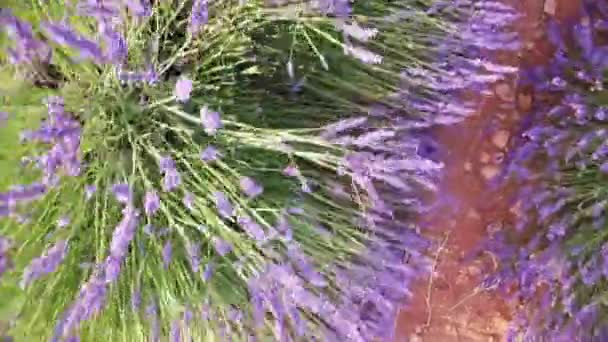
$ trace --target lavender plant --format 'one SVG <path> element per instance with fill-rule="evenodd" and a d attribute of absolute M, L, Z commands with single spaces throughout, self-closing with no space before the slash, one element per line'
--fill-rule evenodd
<path fill-rule="evenodd" d="M 605 122 L 606 118 L 605 72 L 607 65 L 605 35 L 603 25 L 608 15 L 608 1 L 584 1 L 582 16 L 578 22 L 560 23 L 548 20 L 548 38 L 557 50 L 548 66 L 529 69 L 521 73 L 523 85 L 533 86 L 538 96 L 530 118 L 523 129 L 520 145 L 509 158 L 508 173 L 522 188 L 514 200 L 518 214 L 516 226 L 496 236 L 490 244 L 502 263 L 502 271 L 487 281 L 498 281 L 508 294 L 522 303 L 522 309 L 513 329 L 511 339 L 528 341 L 545 340 L 602 341 L 607 338 L 605 278 L 606 274 L 606 193 L 604 185 L 608 169 Z"/>
<path fill-rule="evenodd" d="M 488 77 L 510 71 L 481 60 L 470 50 L 493 40 L 463 42 L 463 33 L 497 29 L 492 14 L 508 21 L 512 11 L 493 2 L 448 2 L 430 7 L 406 2 L 391 7 L 380 1 L 354 5 L 344 0 L 310 2 L 276 7 L 257 1 L 79 1 L 74 3 L 52 0 L 45 2 L 16 2 L 0 13 L 4 34 L 2 62 L 4 125 L 1 129 L 2 177 L 0 181 L 0 294 L 1 319 L 13 322 L 11 333 L 19 338 L 62 340 L 143 340 L 226 339 L 363 341 L 390 338 L 397 309 L 409 295 L 408 284 L 426 268 L 425 243 L 411 217 L 425 207 L 419 198 L 431 190 L 441 164 L 419 154 L 419 141 L 410 130 L 461 119 L 468 111 L 467 105 L 454 107 L 447 97 L 452 91 L 488 81 L 467 77 L 479 68 Z M 444 54 L 438 64 L 421 60 Z M 502 35 L 498 41 L 513 43 L 510 35 Z M 471 14 L 480 15 L 475 25 L 469 25 Z M 443 44 L 440 49 L 430 48 L 430 42 Z"/>

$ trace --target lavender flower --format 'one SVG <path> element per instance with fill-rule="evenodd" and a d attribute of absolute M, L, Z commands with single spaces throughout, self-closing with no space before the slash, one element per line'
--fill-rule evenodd
<path fill-rule="evenodd" d="M 215 265 L 211 262 L 210 262 L 206 264 L 202 277 L 203 281 L 207 282 L 210 280 L 213 275 L 215 269 Z"/>
<path fill-rule="evenodd" d="M 218 237 L 213 237 L 212 242 L 216 251 L 220 256 L 224 256 L 229 253 L 230 253 L 232 249 L 232 245 L 224 240 Z"/>
<path fill-rule="evenodd" d="M 174 160 L 170 157 L 161 157 L 159 163 L 160 171 L 164 173 L 176 169 L 176 165 Z"/>
<path fill-rule="evenodd" d="M 287 218 L 287 215 L 283 214 L 281 214 L 275 227 L 277 231 L 283 235 L 283 237 L 287 239 L 287 240 L 291 240 L 293 234 L 291 226 Z"/>
<path fill-rule="evenodd" d="M 193 314 L 192 310 L 189 309 L 191 308 L 186 308 L 184 311 L 183 315 L 183 319 L 185 323 L 185 324 L 189 324 L 192 320 L 193 318 Z"/>
<path fill-rule="evenodd" d="M 212 136 L 216 134 L 217 130 L 223 127 L 223 126 L 219 112 L 210 111 L 206 104 L 200 111 L 200 115 L 202 126 L 203 124 L 204 129 L 207 134 Z"/>
<path fill-rule="evenodd" d="M 141 17 L 147 17 L 151 15 L 152 11 L 151 6 L 149 2 L 149 0 L 126 0 L 126 5 L 131 12 L 132 13 L 136 16 Z"/>
<path fill-rule="evenodd" d="M 45 194 L 47 190 L 47 185 L 41 184 L 33 183 L 35 184 L 13 186 L 9 191 L 4 193 L 0 193 L 0 203 L 4 202 L 11 207 L 17 205 L 18 203 L 25 204 L 36 200 L 41 198 Z"/>
<path fill-rule="evenodd" d="M 242 191 L 250 198 L 254 198 L 260 195 L 263 191 L 263 187 L 255 182 L 252 178 L 248 177 L 241 177 L 239 183 L 240 186 Z"/>
<path fill-rule="evenodd" d="M 200 157 L 201 160 L 207 162 L 215 161 L 216 160 L 222 156 L 220 152 L 213 146 L 209 145 L 201 152 Z"/>
<path fill-rule="evenodd" d="M 121 267 L 122 260 L 114 256 L 111 255 L 107 257 L 103 266 L 104 268 L 104 274 L 105 278 L 104 279 L 106 283 L 111 283 L 116 281 L 120 275 Z"/>
<path fill-rule="evenodd" d="M 91 279 L 83 285 L 76 301 L 67 311 L 62 319 L 58 324 L 56 328 L 56 334 L 54 340 L 71 335 L 83 321 L 90 319 L 94 315 L 100 312 L 104 305 L 107 292 L 105 279 L 100 276 L 102 275 L 98 272 L 91 277 Z"/>
<path fill-rule="evenodd" d="M 234 209 L 232 205 L 226 196 L 223 192 L 216 191 L 214 194 L 215 199 L 216 207 L 220 215 L 225 218 L 231 218 L 234 214 Z"/>
<path fill-rule="evenodd" d="M 30 64 L 36 61 L 44 63 L 48 62 L 51 57 L 51 48 L 41 41 L 34 38 L 32 26 L 18 19 L 9 12 L 9 9 L 0 13 L 0 28 L 7 33 L 10 39 L 14 42 L 14 46 L 8 49 L 9 61 L 14 64 Z"/>
<path fill-rule="evenodd" d="M 110 245 L 110 254 L 118 259 L 122 259 L 126 256 L 128 249 L 130 243 L 134 237 L 139 220 L 139 211 L 128 205 L 123 211 L 123 217 L 119 224 L 116 227 L 113 233 Z"/>
<path fill-rule="evenodd" d="M 290 165 L 283 170 L 283 174 L 286 176 L 292 177 L 296 177 L 300 176 L 300 172 L 298 168 L 296 166 Z"/>
<path fill-rule="evenodd" d="M 192 6 L 191 14 L 190 16 L 188 30 L 191 35 L 197 35 L 200 31 L 202 26 L 206 25 L 209 20 L 208 5 L 208 0 L 194 0 Z"/>
<path fill-rule="evenodd" d="M 180 321 L 178 320 L 173 320 L 171 324 L 170 341 L 173 342 L 181 342 L 181 332 Z"/>
<path fill-rule="evenodd" d="M 183 102 L 185 102 L 189 100 L 190 96 L 193 86 L 193 84 L 191 80 L 187 78 L 182 76 L 176 83 L 174 94 L 178 101 Z"/>
<path fill-rule="evenodd" d="M 608 15 L 599 9 L 599 2 L 584 1 L 580 23 L 550 21 L 548 39 L 557 49 L 549 65 L 526 72 L 526 82 L 538 92 L 554 97 L 557 103 L 537 103 L 526 124 L 531 126 L 525 138 L 534 142 L 535 148 L 524 151 L 523 147 L 514 152 L 527 155 L 511 161 L 512 167 L 534 169 L 534 185 L 519 194 L 519 201 L 531 204 L 522 206 L 519 228 L 521 234 L 508 234 L 493 243 L 494 253 L 502 259 L 500 263 L 505 266 L 499 275 L 507 288 L 514 284 L 510 280 L 517 279 L 517 296 L 525 302 L 534 302 L 540 293 L 544 296 L 541 306 L 526 307 L 519 323 L 526 334 L 525 339 L 560 340 L 564 339 L 589 340 L 598 336 L 591 326 L 604 327 L 606 322 L 595 314 L 593 293 L 603 280 L 603 253 L 601 245 L 581 242 L 593 240 L 598 228 L 605 226 L 605 198 L 592 191 L 597 178 L 608 172 L 603 145 L 605 131 L 598 126 L 603 120 L 601 103 L 596 103 L 594 93 L 600 89 L 604 78 L 598 71 L 608 66 L 604 57 L 606 46 L 597 39 L 595 21 Z M 529 184 L 529 179 L 516 174 L 512 180 L 521 184 Z M 562 181 L 565 179 L 577 179 L 576 184 Z M 533 239 L 523 238 L 532 235 Z"/>
<path fill-rule="evenodd" d="M 105 44 L 105 54 L 108 61 L 109 62 L 119 66 L 123 64 L 127 58 L 128 54 L 128 48 L 127 43 L 124 37 L 118 31 L 114 30 L 107 26 L 104 28 L 102 38 Z M 119 77 L 119 79 L 124 80 L 124 78 Z"/>
<path fill-rule="evenodd" d="M 29 286 L 32 282 L 41 277 L 55 271 L 63 261 L 67 253 L 67 241 L 63 240 L 60 240 L 50 248 L 40 257 L 33 260 L 25 270 L 21 282 L 21 286 L 24 288 Z"/>
<path fill-rule="evenodd" d="M 257 241 L 263 241 L 265 238 L 265 233 L 261 226 L 257 223 L 247 216 L 239 216 L 237 219 L 238 224 L 241 226 L 250 237 Z"/>
<path fill-rule="evenodd" d="M 156 191 L 147 191 L 144 197 L 144 211 L 147 216 L 152 216 L 157 212 L 160 207 L 160 199 Z"/>
<path fill-rule="evenodd" d="M 172 169 L 165 172 L 162 185 L 163 185 L 163 190 L 167 192 L 173 191 L 175 189 L 181 184 L 181 177 L 179 173 L 176 169 Z"/>
<path fill-rule="evenodd" d="M 100 64 L 104 62 L 105 57 L 101 49 L 98 44 L 91 40 L 84 38 L 79 35 L 65 23 L 58 23 L 44 22 L 41 26 L 46 33 L 49 39 L 60 45 L 71 48 L 78 51 L 83 59 L 91 59 Z"/>
<path fill-rule="evenodd" d="M 112 191 L 114 194 L 117 201 L 124 204 L 128 204 L 132 202 L 133 196 L 130 186 L 128 184 L 120 183 L 121 184 L 116 184 L 112 186 Z"/>

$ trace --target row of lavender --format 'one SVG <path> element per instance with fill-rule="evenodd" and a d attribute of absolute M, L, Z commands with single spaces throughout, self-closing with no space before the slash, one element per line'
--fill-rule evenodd
<path fill-rule="evenodd" d="M 606 206 L 608 202 L 606 183 L 608 148 L 606 141 L 606 98 L 604 89 L 606 69 L 608 65 L 608 46 L 606 42 L 606 25 L 608 18 L 608 1 L 583 1 L 582 16 L 573 22 L 558 22 L 549 18 L 547 25 L 547 37 L 556 49 L 549 65 L 521 71 L 521 81 L 524 86 L 533 86 L 538 96 L 531 115 L 523 128 L 519 147 L 512 152 L 507 167 L 508 179 L 515 180 L 522 189 L 513 200 L 518 213 L 516 227 L 495 235 L 489 244 L 500 260 L 502 267 L 499 273 L 489 278 L 488 282 L 500 285 L 506 295 L 523 305 L 511 331 L 510 340 L 603 341 L 608 338 L 605 295 L 607 270 L 606 223 Z"/>
<path fill-rule="evenodd" d="M 112 335 L 155 340 L 168 336 L 175 341 L 204 338 L 211 330 L 216 338 L 351 341 L 390 340 L 397 311 L 409 295 L 408 284 L 427 269 L 426 242 L 413 224 L 413 216 L 424 209 L 420 193 L 432 191 L 442 164 L 425 158 L 412 131 L 460 120 L 473 110 L 474 103 L 460 104 L 461 89 L 482 89 L 513 69 L 481 60 L 482 50 L 518 47 L 514 34 L 502 30 L 517 17 L 510 8 L 493 1 L 440 1 L 425 14 L 407 6 L 409 14 L 428 15 L 450 33 L 433 56 L 438 62 L 405 70 L 401 90 L 389 98 L 392 107 L 372 106 L 366 116 L 343 120 L 322 129 L 282 129 L 252 126 L 199 100 L 210 77 L 198 78 L 194 71 L 174 79 L 166 75 L 176 61 L 211 47 L 203 42 L 228 24 L 220 14 L 243 22 L 260 5 L 254 2 L 211 2 L 194 0 L 186 11 L 184 4 L 117 1 L 81 1 L 74 13 L 85 14 L 91 22 L 43 21 L 38 30 L 4 10 L 0 20 L 13 43 L 7 52 L 11 63 L 21 65 L 55 65 L 68 79 L 70 67 L 82 72 L 47 100 L 47 116 L 37 130 L 23 132 L 22 140 L 40 153 L 24 159 L 23 168 L 40 177 L 37 183 L 15 186 L 0 195 L 0 216 L 7 219 L 0 232 L 0 271 L 5 281 L 17 279 L 27 298 L 18 316 L 55 319 L 53 340 L 94 339 Z M 185 42 L 165 61 L 144 48 L 149 27 L 171 27 L 173 22 L 187 25 Z M 349 22 L 352 6 L 347 0 L 317 2 L 317 11 Z M 365 62 L 380 62 L 373 53 L 349 42 L 344 50 Z M 15 334 L 32 334 L 33 319 L 16 322 Z M 349 30 L 340 26 L 348 40 L 368 40 L 355 25 Z M 45 247 L 47 251 L 23 264 L 24 250 Z M 55 199 L 77 202 L 65 213 Z M 90 37 L 77 31 L 85 27 L 98 33 Z M 123 70 L 137 69 L 137 55 L 145 72 L 128 72 Z M 202 60 L 205 69 L 222 68 Z M 9 267 L 13 258 L 22 269 Z M 86 103 L 74 100 L 85 95 Z M 94 106 L 96 97 L 104 100 Z"/>

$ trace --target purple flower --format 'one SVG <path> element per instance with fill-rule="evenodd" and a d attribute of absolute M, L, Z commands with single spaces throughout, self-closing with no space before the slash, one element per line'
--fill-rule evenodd
<path fill-rule="evenodd" d="M 200 116 L 202 125 L 204 129 L 207 134 L 212 136 L 216 134 L 217 130 L 223 127 L 223 126 L 219 112 L 210 111 L 206 104 L 200 111 Z"/>
<path fill-rule="evenodd" d="M 49 46 L 43 42 L 34 38 L 31 25 L 18 19 L 7 10 L 0 14 L 0 28 L 7 33 L 9 37 L 13 42 L 14 46 L 7 49 L 10 62 L 14 64 L 29 64 L 38 61 L 45 63 L 49 61 L 51 57 L 51 50 Z"/>
<path fill-rule="evenodd" d="M 283 170 L 283 174 L 286 176 L 292 177 L 296 177 L 300 176 L 300 172 L 298 168 L 296 166 L 290 165 Z"/>
<path fill-rule="evenodd" d="M 232 245 L 224 240 L 218 237 L 213 237 L 212 242 L 216 251 L 220 256 L 224 256 L 229 253 L 230 253 L 232 249 Z"/>
<path fill-rule="evenodd" d="M 279 218 L 279 219 L 276 225 L 276 230 L 284 236 L 287 240 L 291 240 L 293 234 L 291 226 L 288 220 L 286 215 L 282 214 Z"/>
<path fill-rule="evenodd" d="M 162 254 L 163 264 L 165 268 L 169 268 L 168 267 L 171 262 L 172 256 L 172 245 L 170 241 L 168 240 L 164 245 L 162 250 Z"/>
<path fill-rule="evenodd" d="M 257 222 L 253 221 L 250 217 L 246 216 L 239 216 L 237 219 L 238 224 L 241 226 L 250 237 L 257 241 L 263 241 L 265 237 L 265 233 L 261 226 Z"/>
<path fill-rule="evenodd" d="M 48 38 L 58 44 L 67 47 L 77 50 L 82 58 L 87 59 L 92 59 L 98 63 L 102 63 L 105 59 L 101 49 L 98 44 L 90 40 L 81 37 L 71 28 L 66 23 L 54 23 L 46 22 L 41 25 Z"/>
<path fill-rule="evenodd" d="M 219 191 L 215 191 L 214 194 L 216 207 L 220 215 L 225 218 L 231 218 L 234 214 L 234 209 L 232 205 L 224 193 Z"/>
<path fill-rule="evenodd" d="M 203 274 L 202 279 L 206 282 L 210 280 L 214 272 L 214 268 L 215 268 L 214 264 L 211 262 L 210 262 L 206 264 Z"/>
<path fill-rule="evenodd" d="M 8 206 L 13 206 L 19 203 L 25 204 L 36 200 L 41 198 L 45 194 L 47 190 L 47 185 L 34 183 L 29 185 L 17 185 L 12 187 L 9 191 L 4 193 L 0 193 L 0 203 L 5 202 Z"/>
<path fill-rule="evenodd" d="M 163 179 L 163 191 L 168 192 L 172 191 L 178 187 L 181 183 L 181 177 L 178 171 L 174 169 L 165 172 Z"/>
<path fill-rule="evenodd" d="M 252 178 L 248 177 L 241 177 L 239 183 L 241 189 L 245 194 L 247 196 L 250 198 L 254 198 L 260 195 L 263 191 L 263 187 L 255 182 Z"/>
<path fill-rule="evenodd" d="M 123 216 L 121 220 L 114 230 L 110 246 L 110 255 L 111 255 L 118 259 L 123 259 L 126 255 L 128 251 L 128 247 L 134 237 L 139 221 L 139 212 L 134 208 L 128 205 L 123 211 Z"/>
<path fill-rule="evenodd" d="M 596 203 L 592 206 L 591 207 L 591 214 L 593 218 L 599 218 L 603 213 L 605 209 L 608 204 L 608 201 L 604 200 Z"/>
<path fill-rule="evenodd" d="M 50 248 L 41 256 L 31 261 L 31 262 L 25 269 L 21 282 L 21 286 L 24 288 L 28 286 L 37 279 L 53 272 L 58 268 L 63 261 L 67 253 L 67 242 L 64 240 L 60 240 Z"/>
<path fill-rule="evenodd" d="M 144 197 L 144 201 L 143 205 L 144 207 L 144 211 L 147 216 L 152 216 L 157 212 L 160 207 L 160 199 L 156 191 L 147 191 Z"/>
<path fill-rule="evenodd" d="M 119 66 L 122 65 L 127 58 L 128 54 L 128 47 L 125 38 L 118 32 L 109 28 L 110 27 L 105 27 L 102 37 L 105 43 L 106 51 L 106 55 L 108 62 L 112 63 Z M 121 80 L 123 80 L 120 76 Z"/>
<path fill-rule="evenodd" d="M 189 307 L 185 309 L 183 315 L 183 319 L 186 324 L 188 324 L 192 321 L 193 317 L 193 313 L 192 310 L 191 311 Z"/>
<path fill-rule="evenodd" d="M 121 184 L 116 184 L 112 186 L 112 191 L 117 201 L 124 204 L 128 204 L 131 203 L 133 197 L 131 189 L 129 185 L 128 184 L 120 183 Z"/>
<path fill-rule="evenodd" d="M 327 285 L 327 283 L 321 274 L 317 272 L 312 264 L 304 254 L 300 250 L 298 247 L 292 244 L 288 248 L 288 255 L 290 260 L 295 266 L 302 274 L 305 279 L 315 286 L 319 287 L 323 287 Z"/>
<path fill-rule="evenodd" d="M 114 18 L 120 18 L 120 9 L 116 3 L 107 2 L 102 2 L 95 0 L 83 0 L 78 3 L 77 8 L 77 13 L 84 16 L 89 16 L 95 18 L 101 26 L 107 26 L 107 22 Z"/>
<path fill-rule="evenodd" d="M 302 192 L 306 193 L 310 193 L 312 192 L 312 188 L 310 186 L 309 182 L 305 181 L 302 181 L 301 188 Z"/>
<path fill-rule="evenodd" d="M 105 283 L 110 283 L 115 282 L 118 278 L 120 274 L 122 260 L 114 256 L 111 255 L 106 258 L 104 266 Z"/>
<path fill-rule="evenodd" d="M 216 160 L 222 156 L 220 152 L 213 146 L 209 145 L 201 152 L 200 157 L 201 160 L 207 162 L 215 161 Z"/>
<path fill-rule="evenodd" d="M 191 92 L 193 88 L 193 82 L 189 79 L 183 76 L 176 81 L 176 84 L 174 94 L 178 101 L 183 102 L 185 102 L 189 100 Z"/>
<path fill-rule="evenodd" d="M 200 31 L 201 27 L 207 24 L 209 20 L 208 5 L 208 0 L 194 0 L 193 3 L 190 17 L 189 22 L 188 30 L 192 35 L 196 35 Z"/>
<path fill-rule="evenodd" d="M 174 160 L 170 157 L 161 157 L 159 163 L 159 167 L 161 172 L 164 173 L 176 169 L 176 165 Z"/>
<path fill-rule="evenodd" d="M 126 0 L 126 5 L 130 12 L 136 16 L 141 17 L 149 17 L 152 13 L 151 4 L 150 6 L 149 0 Z"/>
<path fill-rule="evenodd" d="M 178 320 L 173 320 L 171 324 L 170 341 L 173 342 L 181 342 L 181 332 L 180 321 Z"/>

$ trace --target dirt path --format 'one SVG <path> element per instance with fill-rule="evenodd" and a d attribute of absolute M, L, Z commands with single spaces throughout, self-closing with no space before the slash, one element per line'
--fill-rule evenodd
<path fill-rule="evenodd" d="M 396 342 L 504 341 L 512 310 L 500 295 L 480 286 L 482 274 L 493 270 L 496 266 L 491 255 L 483 253 L 477 260 L 470 262 L 463 261 L 489 233 L 510 223 L 517 207 L 511 207 L 507 200 L 514 189 L 508 184 L 497 188 L 492 186 L 500 175 L 502 161 L 512 144 L 522 120 L 533 105 L 534 94 L 528 89 L 517 88 L 517 79 L 513 78 L 494 85 L 493 94 L 486 96 L 478 95 L 478 111 L 461 124 L 437 129 L 433 134 L 442 146 L 449 147 L 446 163 L 446 173 L 437 198 L 446 204 L 438 208 L 422 219 L 422 224 L 434 233 L 437 246 L 434 272 L 427 280 L 419 283 L 415 289 L 413 301 L 399 316 Z M 496 56 L 503 63 L 514 66 L 527 66 L 546 62 L 551 51 L 544 33 L 543 24 L 545 15 L 555 16 L 559 21 L 575 16 L 580 5 L 577 0 L 529 0 L 525 1 L 508 1 L 524 15 L 517 25 L 525 46 L 518 54 L 508 53 Z"/>

